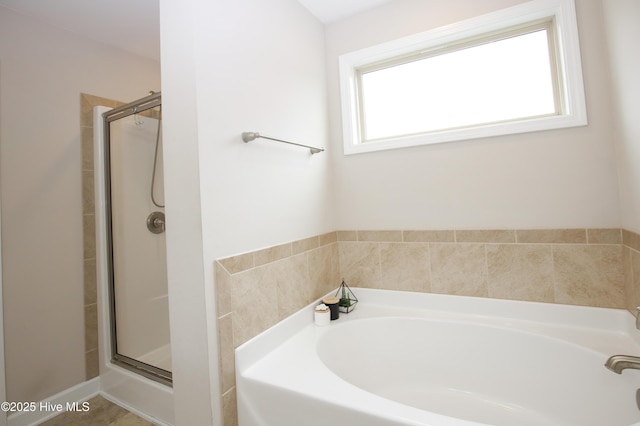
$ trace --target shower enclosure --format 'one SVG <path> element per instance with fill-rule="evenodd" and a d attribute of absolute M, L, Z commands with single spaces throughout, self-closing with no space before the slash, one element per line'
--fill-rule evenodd
<path fill-rule="evenodd" d="M 101 136 L 96 132 L 99 140 L 95 147 L 96 171 L 96 213 L 98 233 L 98 270 L 104 284 L 102 309 L 104 310 L 102 331 L 107 335 L 102 340 L 109 347 L 101 352 L 105 359 L 102 365 L 114 365 L 167 385 L 172 384 L 165 233 L 161 117 L 161 93 L 152 93 L 148 96 L 112 110 L 102 107 L 94 113 L 95 125 L 101 127 Z"/>

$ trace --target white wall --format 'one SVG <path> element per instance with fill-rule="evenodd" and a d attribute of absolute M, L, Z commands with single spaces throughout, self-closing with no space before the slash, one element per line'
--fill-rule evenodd
<path fill-rule="evenodd" d="M 619 177 L 621 216 L 621 226 L 640 234 L 640 78 L 640 55 L 638 55 L 638 40 L 640 40 L 640 3 L 636 0 L 603 0 L 603 6 L 610 56 L 614 98 L 614 115 L 616 119 L 616 143 Z"/>
<path fill-rule="evenodd" d="M 2 239 L 7 398 L 13 401 L 38 401 L 85 380 L 82 237 L 80 114 L 80 92 L 128 101 L 145 96 L 149 90 L 159 90 L 159 64 L 76 36 L 24 17 L 4 8 L 0 8 L 0 139 L 1 143 L 0 176 L 3 229 Z"/>
<path fill-rule="evenodd" d="M 167 229 L 166 234 L 171 346 L 173 366 L 174 411 L 176 424 L 196 424 L 201 425 L 220 424 L 213 419 L 220 418 L 219 393 L 216 393 L 217 377 L 215 321 L 213 287 L 211 282 L 205 282 L 205 274 L 208 267 L 203 255 L 202 215 L 200 198 L 201 186 L 200 182 L 197 104 L 196 99 L 198 87 L 195 77 L 196 58 L 194 50 L 195 29 L 194 21 L 198 11 L 196 0 L 177 2 L 170 0 L 160 0 L 162 82 L 163 88 L 163 135 Z"/>
<path fill-rule="evenodd" d="M 232 2 L 190 0 L 179 3 L 163 0 L 161 4 L 161 14 L 165 160 L 165 188 L 167 199 L 167 239 L 176 420 L 178 424 L 208 424 L 220 421 L 213 271 L 214 259 L 334 230 L 328 198 L 328 154 L 324 153 L 311 156 L 308 150 L 267 141 L 241 142 L 242 131 L 258 131 L 273 137 L 314 145 L 327 146 L 327 121 L 323 26 L 294 0 L 244 0 Z"/>
<path fill-rule="evenodd" d="M 264 140 L 243 143 L 240 136 L 243 131 L 258 131 L 265 135 L 314 146 L 327 146 L 327 114 L 323 26 L 294 0 L 278 0 L 266 2 L 257 0 L 241 0 L 233 3 L 217 2 L 202 14 L 201 31 L 196 40 L 199 57 L 197 72 L 199 83 L 199 124 L 201 145 L 200 158 L 203 188 L 202 193 L 206 235 L 215 235 L 216 243 L 209 245 L 209 258 L 216 258 L 306 237 L 333 230 L 333 211 L 328 202 L 328 153 L 310 155 L 309 150 Z"/>
<path fill-rule="evenodd" d="M 455 4 L 446 0 L 409 0 L 394 2 L 365 14 L 330 25 L 327 29 L 327 40 L 331 137 L 336 184 L 337 225 L 339 229 L 486 228 L 616 227 L 620 226 L 614 153 L 612 148 L 609 86 L 599 2 L 577 1 L 577 8 L 589 122 L 587 127 L 466 141 L 343 157 L 337 63 L 339 55 L 396 38 L 423 31 L 520 3 L 516 0 L 457 0 Z"/>

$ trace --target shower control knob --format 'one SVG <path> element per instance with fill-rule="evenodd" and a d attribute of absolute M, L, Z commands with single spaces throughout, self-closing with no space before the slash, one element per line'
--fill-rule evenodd
<path fill-rule="evenodd" d="M 147 227 L 149 231 L 155 234 L 159 234 L 165 232 L 165 216 L 163 212 L 157 211 L 150 214 L 147 219 Z"/>

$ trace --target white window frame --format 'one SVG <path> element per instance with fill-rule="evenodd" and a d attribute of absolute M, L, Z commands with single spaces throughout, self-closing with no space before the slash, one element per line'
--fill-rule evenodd
<path fill-rule="evenodd" d="M 339 58 L 344 154 L 346 155 L 431 144 L 537 131 L 582 126 L 587 125 L 587 118 L 578 34 L 574 0 L 534 0 L 526 3 L 429 31 L 381 44 L 343 55 Z M 358 95 L 358 70 L 377 63 L 424 50 L 457 43 L 532 22 L 553 18 L 557 50 L 556 55 L 561 102 L 563 106 L 562 114 L 438 131 L 365 142 L 362 141 Z"/>

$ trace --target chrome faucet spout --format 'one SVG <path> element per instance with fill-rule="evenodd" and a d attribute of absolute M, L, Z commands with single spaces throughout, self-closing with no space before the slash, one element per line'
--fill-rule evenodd
<path fill-rule="evenodd" d="M 623 355 L 614 355 L 609 358 L 605 363 L 605 367 L 618 374 L 621 374 L 622 371 L 626 369 L 640 369 L 640 357 Z"/>

